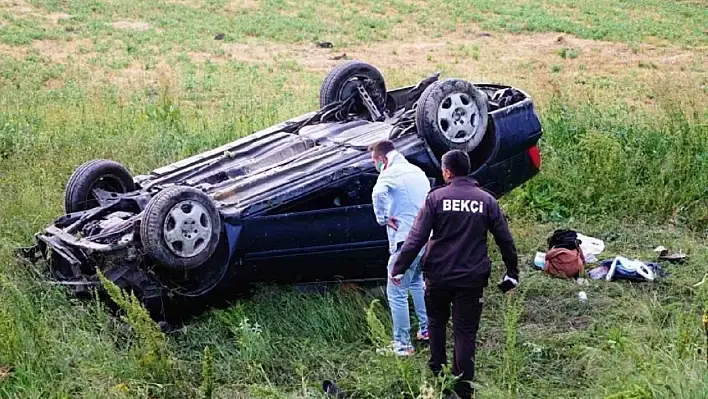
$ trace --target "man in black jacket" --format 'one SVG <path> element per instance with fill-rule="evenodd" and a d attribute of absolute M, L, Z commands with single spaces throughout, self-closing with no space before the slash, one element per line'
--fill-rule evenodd
<path fill-rule="evenodd" d="M 442 156 L 442 172 L 446 185 L 431 190 L 417 216 L 409 234 L 392 269 L 391 278 L 395 284 L 427 242 L 427 247 L 422 262 L 426 285 L 425 301 L 428 312 L 431 355 L 429 365 L 434 374 L 438 376 L 447 360 L 445 348 L 446 326 L 450 316 L 450 303 L 452 307 L 454 335 L 454 348 L 453 375 L 461 377 L 454 390 L 462 398 L 471 398 L 473 391 L 471 383 L 474 376 L 475 341 L 483 305 L 483 292 L 491 272 L 491 264 L 487 252 L 487 232 L 491 232 L 499 248 L 507 270 L 502 283 L 514 289 L 519 283 L 518 260 L 514 242 L 502 211 L 494 197 L 480 188 L 477 182 L 468 176 L 470 172 L 470 160 L 465 152 L 454 150 Z"/>

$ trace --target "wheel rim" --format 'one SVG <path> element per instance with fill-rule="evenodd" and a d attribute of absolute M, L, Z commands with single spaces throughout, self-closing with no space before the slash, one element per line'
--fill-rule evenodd
<path fill-rule="evenodd" d="M 448 95 L 441 102 L 438 108 L 438 126 L 448 140 L 455 143 L 463 143 L 468 141 L 474 137 L 480 122 L 479 113 L 479 109 L 469 94 L 456 92 Z"/>
<path fill-rule="evenodd" d="M 212 224 L 208 212 L 204 206 L 194 201 L 186 200 L 178 203 L 170 209 L 165 219 L 163 231 L 165 241 L 168 247 L 175 255 L 186 258 L 195 256 L 204 251 L 209 243 L 212 231 Z"/>

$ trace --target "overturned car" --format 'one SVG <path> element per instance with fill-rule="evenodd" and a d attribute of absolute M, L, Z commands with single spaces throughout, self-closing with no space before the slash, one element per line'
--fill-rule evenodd
<path fill-rule="evenodd" d="M 518 88 L 493 84 L 475 84 L 459 79 L 440 80 L 437 72 L 413 86 L 388 90 L 383 77 L 375 67 L 362 61 L 350 61 L 337 66 L 325 77 L 320 90 L 320 109 L 294 118 L 219 147 L 154 170 L 147 175 L 133 176 L 123 165 L 109 160 L 92 160 L 78 167 L 68 181 L 65 192 L 65 214 L 38 234 L 36 245 L 21 252 L 32 261 L 46 260 L 53 278 L 79 294 L 100 285 L 95 268 L 120 287 L 135 293 L 155 318 L 163 318 L 170 307 L 196 303 L 217 293 L 234 292 L 254 282 L 286 283 L 385 280 L 388 242 L 385 228 L 376 223 L 371 205 L 371 192 L 378 175 L 366 149 L 375 142 L 389 138 L 409 161 L 422 168 L 434 183 L 441 184 L 440 157 L 451 148 L 467 151 L 472 161 L 472 176 L 498 197 L 531 179 L 541 168 L 537 143 L 543 132 L 531 98 Z"/>

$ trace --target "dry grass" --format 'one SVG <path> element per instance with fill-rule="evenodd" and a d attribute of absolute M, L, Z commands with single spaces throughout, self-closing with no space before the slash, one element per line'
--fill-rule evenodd
<path fill-rule="evenodd" d="M 151 28 L 151 26 L 149 23 L 140 21 L 116 21 L 111 24 L 112 27 L 116 29 L 128 30 L 137 31 L 145 31 Z"/>
<path fill-rule="evenodd" d="M 408 84 L 411 74 L 423 75 L 443 68 L 446 76 L 452 75 L 477 81 L 512 83 L 536 95 L 540 105 L 544 104 L 546 95 L 560 86 L 577 91 L 580 95 L 597 97 L 601 101 L 612 101 L 620 95 L 634 107 L 653 107 L 653 100 L 645 93 L 645 87 L 661 79 L 672 83 L 678 91 L 697 92 L 706 82 L 706 52 L 702 49 L 691 51 L 675 46 L 631 45 L 582 39 L 565 34 L 493 34 L 487 35 L 468 35 L 449 40 L 420 36 L 408 40 L 340 47 L 335 43 L 334 48 L 320 48 L 314 43 L 291 45 L 255 39 L 242 43 L 224 43 L 216 41 L 206 43 L 206 51 L 186 52 L 189 59 L 202 69 L 205 61 L 219 65 L 232 61 L 276 67 L 283 63 L 293 64 L 305 70 L 323 74 L 340 62 L 339 58 L 368 60 L 383 70 L 392 85 Z M 93 40 L 77 39 L 65 41 L 43 40 L 33 42 L 31 48 L 55 62 L 69 65 L 64 75 L 71 75 L 74 67 L 91 76 L 85 83 L 91 86 L 107 83 L 117 85 L 124 90 L 140 90 L 154 82 L 159 75 L 166 74 L 179 82 L 178 65 L 160 54 L 150 61 L 160 67 L 147 68 L 144 60 L 135 58 L 120 68 L 107 68 L 89 60 L 125 57 L 125 48 L 118 39 L 110 50 L 99 54 L 95 52 Z M 0 45 L 0 53 L 18 59 L 26 55 L 26 48 Z M 145 30 L 151 26 L 147 23 L 122 21 L 114 23 L 116 28 Z M 56 88 L 61 86 L 61 78 L 55 78 L 45 87 Z M 597 88 L 608 80 L 618 83 Z"/>
<path fill-rule="evenodd" d="M 54 62 L 66 64 L 78 61 L 85 61 L 98 55 L 96 51 L 87 51 L 89 49 L 93 50 L 94 46 L 93 42 L 89 39 L 76 39 L 67 41 L 47 40 L 36 40 L 29 47 L 34 50 L 38 51 L 41 56 L 47 57 Z M 13 48 L 22 48 L 15 45 Z"/>
<path fill-rule="evenodd" d="M 55 23 L 59 23 L 59 21 L 61 21 L 68 20 L 73 18 L 73 16 L 69 14 L 61 12 L 57 12 L 55 13 L 51 13 L 46 17 Z"/>
<path fill-rule="evenodd" d="M 11 376 L 13 372 L 12 373 L 12 368 L 8 366 L 0 366 L 0 381 L 2 381 L 7 378 Z"/>

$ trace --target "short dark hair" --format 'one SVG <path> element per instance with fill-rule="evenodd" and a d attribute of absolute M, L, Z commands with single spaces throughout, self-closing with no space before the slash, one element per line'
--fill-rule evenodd
<path fill-rule="evenodd" d="M 369 151 L 373 152 L 376 155 L 384 155 L 391 151 L 395 150 L 395 146 L 393 142 L 389 140 L 383 140 L 374 144 L 369 147 Z"/>
<path fill-rule="evenodd" d="M 468 155 L 466 152 L 459 150 L 451 150 L 443 155 L 441 162 L 443 169 L 447 169 L 455 176 L 465 176 L 469 175 L 471 166 L 470 165 L 470 160 Z"/>

